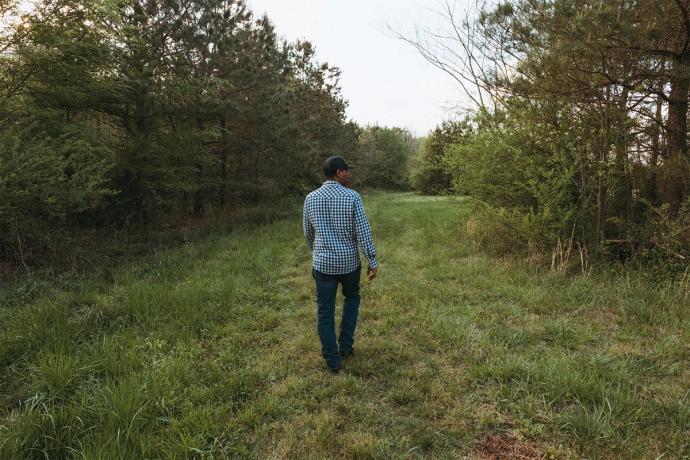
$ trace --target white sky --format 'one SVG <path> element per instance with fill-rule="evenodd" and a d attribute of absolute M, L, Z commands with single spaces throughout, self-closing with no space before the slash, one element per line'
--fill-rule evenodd
<path fill-rule="evenodd" d="M 464 105 L 463 93 L 450 77 L 430 64 L 410 45 L 391 36 L 387 29 L 388 24 L 404 32 L 413 30 L 415 24 L 431 27 L 439 18 L 431 10 L 438 6 L 437 0 L 246 0 L 250 8 L 258 17 L 265 12 L 275 25 L 278 34 L 291 41 L 302 39 L 310 41 L 315 47 L 318 60 L 339 67 L 343 73 L 340 82 L 343 96 L 349 101 L 348 116 L 361 125 L 372 124 L 405 127 L 418 135 L 425 135 L 442 121 L 454 115 L 447 107 Z"/>
<path fill-rule="evenodd" d="M 387 29 L 388 24 L 409 36 L 416 25 L 435 29 L 439 21 L 438 11 L 441 0 L 245 0 L 257 17 L 265 13 L 273 22 L 279 35 L 290 41 L 301 39 L 310 41 L 315 47 L 318 60 L 340 68 L 342 72 L 340 83 L 343 95 L 349 103 L 347 115 L 361 125 L 374 124 L 405 127 L 417 135 L 425 135 L 442 121 L 455 116 L 451 107 L 470 107 L 463 93 L 452 78 L 430 64 L 410 45 L 394 37 Z M 473 0 L 449 0 L 461 10 Z M 31 0 L 21 0 L 20 4 L 28 9 Z"/>

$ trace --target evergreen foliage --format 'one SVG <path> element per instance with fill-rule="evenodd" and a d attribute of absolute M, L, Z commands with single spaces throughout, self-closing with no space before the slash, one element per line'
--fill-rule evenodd
<path fill-rule="evenodd" d="M 243 0 L 128 0 L 122 1 L 42 0 L 32 12 L 12 21 L 19 2 L 3 2 L 0 70 L 0 261 L 28 264 L 39 263 L 48 250 L 63 247 L 64 235 L 86 227 L 158 225 L 174 216 L 201 216 L 211 211 L 230 212 L 292 193 L 301 193 L 321 182 L 320 164 L 332 152 L 357 152 L 359 128 L 345 118 L 346 102 L 339 93 L 339 69 L 316 61 L 314 47 L 308 42 L 287 43 L 278 37 L 269 18 L 253 16 Z"/>

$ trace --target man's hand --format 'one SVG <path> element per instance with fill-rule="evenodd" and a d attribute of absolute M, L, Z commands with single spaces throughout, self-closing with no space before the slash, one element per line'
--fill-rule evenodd
<path fill-rule="evenodd" d="M 370 265 L 367 270 L 367 276 L 369 281 L 372 281 L 377 275 L 378 267 L 374 268 L 373 269 Z"/>

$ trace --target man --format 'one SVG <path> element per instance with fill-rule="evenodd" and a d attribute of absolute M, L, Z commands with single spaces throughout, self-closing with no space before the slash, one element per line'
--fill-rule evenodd
<path fill-rule="evenodd" d="M 342 358 L 353 355 L 354 337 L 360 303 L 359 284 L 361 267 L 357 246 L 368 260 L 367 278 L 372 281 L 377 275 L 376 251 L 372 240 L 371 231 L 363 207 L 360 195 L 349 188 L 352 180 L 351 167 L 341 156 L 332 156 L 325 161 L 323 171 L 327 179 L 320 188 L 308 194 L 304 202 L 303 225 L 305 238 L 312 253 L 313 266 L 312 275 L 316 284 L 317 306 L 317 328 L 322 347 L 322 354 L 331 372 L 339 373 Z M 342 285 L 344 300 L 339 337 L 336 341 L 334 314 L 336 295 L 338 284 Z"/>

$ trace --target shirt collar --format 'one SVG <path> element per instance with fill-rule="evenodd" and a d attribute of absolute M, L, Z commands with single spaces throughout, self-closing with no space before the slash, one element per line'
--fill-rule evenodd
<path fill-rule="evenodd" d="M 323 181 L 323 186 L 342 186 L 337 181 L 328 179 L 324 183 Z"/>

